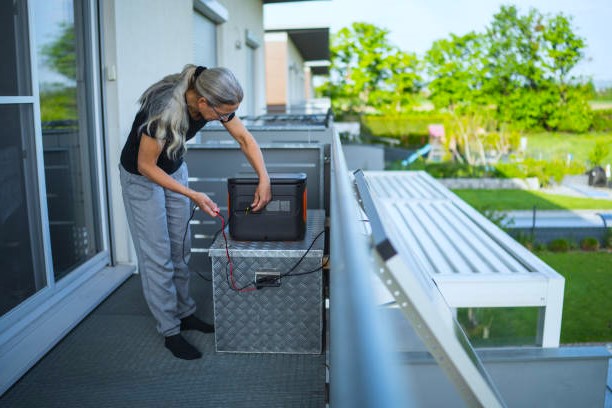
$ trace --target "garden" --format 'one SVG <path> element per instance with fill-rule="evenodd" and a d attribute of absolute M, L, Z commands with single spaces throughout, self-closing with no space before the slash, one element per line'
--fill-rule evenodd
<path fill-rule="evenodd" d="M 461 35 L 454 34 L 434 42 L 424 55 L 402 51 L 389 42 L 387 30 L 360 21 L 341 30 L 332 38 L 330 76 L 317 90 L 319 95 L 330 97 L 336 121 L 358 122 L 361 134 L 345 142 L 384 145 L 405 149 L 407 159 L 385 163 L 388 170 L 423 170 L 437 178 L 537 179 L 536 190 L 453 190 L 458 196 L 499 224 L 505 210 L 612 210 L 612 200 L 547 194 L 547 187 L 558 185 L 567 177 L 585 176 L 589 170 L 599 167 L 603 173 L 612 161 L 612 89 L 599 87 L 588 78 L 573 75 L 573 70 L 585 57 L 586 42 L 576 32 L 570 16 L 545 14 L 533 8 L 523 13 L 516 6 L 502 6 L 482 32 L 471 32 Z M 537 244 L 527 238 L 520 241 L 566 278 L 561 343 L 612 343 L 612 287 L 610 283 L 610 268 L 612 264 L 611 235 L 609 231 L 603 240 L 586 238 L 576 242 L 561 237 L 546 244 Z M 534 308 L 459 310 L 458 318 L 476 346 L 534 344 L 539 311 Z"/>
<path fill-rule="evenodd" d="M 612 252 L 608 251 L 597 252 L 574 250 L 567 252 L 555 252 L 543 249 L 535 254 L 565 278 L 565 291 L 560 343 L 565 344 L 588 343 L 612 343 L 612 289 L 610 285 L 610 265 L 612 265 Z M 538 308 L 489 308 L 485 309 L 459 309 L 458 318 L 471 341 L 477 347 L 535 345 L 538 316 Z"/>

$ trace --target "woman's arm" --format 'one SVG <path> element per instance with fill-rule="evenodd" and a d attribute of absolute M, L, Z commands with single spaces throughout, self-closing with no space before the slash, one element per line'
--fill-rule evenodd
<path fill-rule="evenodd" d="M 253 202 L 251 205 L 253 211 L 259 211 L 265 207 L 272 198 L 270 180 L 265 165 L 262 153 L 257 143 L 252 135 L 245 127 L 241 120 L 236 115 L 232 120 L 222 123 L 232 136 L 239 144 L 243 153 L 257 174 L 259 179 L 259 183 L 254 196 Z"/>
<path fill-rule="evenodd" d="M 140 173 L 152 181 L 161 186 L 190 198 L 201 210 L 214 217 L 219 210 L 219 207 L 206 194 L 195 191 L 183 185 L 167 174 L 167 173 L 157 166 L 157 161 L 162 151 L 163 146 L 158 140 L 142 133 L 139 149 L 137 166 Z"/>

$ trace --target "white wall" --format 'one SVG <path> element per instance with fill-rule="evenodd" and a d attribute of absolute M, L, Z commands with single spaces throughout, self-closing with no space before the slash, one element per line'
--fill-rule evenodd
<path fill-rule="evenodd" d="M 118 166 L 121 150 L 129 132 L 138 107 L 137 100 L 147 87 L 164 76 L 181 71 L 185 64 L 192 63 L 194 34 L 193 25 L 193 0 L 109 0 L 101 2 L 102 22 L 102 60 L 105 75 L 103 84 L 105 108 L 105 126 L 109 175 L 109 200 L 114 260 L 120 263 L 135 263 L 135 257 L 131 243 L 121 196 Z M 251 37 L 259 40 L 261 46 L 255 49 L 255 106 L 252 111 L 263 112 L 265 105 L 263 5 L 260 0 L 221 0 L 217 2 L 227 9 L 229 17 L 227 21 L 217 26 L 218 42 L 218 65 L 230 68 L 244 87 L 248 82 L 246 30 L 250 31 Z"/>
<path fill-rule="evenodd" d="M 258 78 L 254 81 L 255 103 L 254 112 L 263 112 L 265 108 L 265 84 L 264 51 L 263 6 L 261 0 L 217 0 L 228 10 L 229 16 L 228 21 L 223 24 L 219 25 L 219 65 L 231 69 L 235 74 L 244 88 L 248 82 L 247 71 L 248 48 L 245 42 L 247 28 L 261 45 L 255 50 L 256 71 L 254 75 Z M 237 112 L 241 115 L 246 113 L 242 108 Z M 251 91 L 245 88 L 245 92 Z"/>

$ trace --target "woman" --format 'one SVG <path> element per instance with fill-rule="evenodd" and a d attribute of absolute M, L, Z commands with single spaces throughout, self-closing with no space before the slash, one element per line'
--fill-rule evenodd
<path fill-rule="evenodd" d="M 181 73 L 168 76 L 148 88 L 140 98 L 141 107 L 135 118 L 132 128 L 122 152 L 120 169 L 122 192 L 129 225 L 137 255 L 145 299 L 157 323 L 157 329 L 165 338 L 165 345 L 176 357 L 189 360 L 200 358 L 202 354 L 181 336 L 180 330 L 214 331 L 214 327 L 203 322 L 193 315 L 197 306 L 189 294 L 189 276 L 188 263 L 190 248 L 190 239 L 183 241 L 190 216 L 191 201 L 212 218 L 219 214 L 219 207 L 206 194 L 192 190 L 188 186 L 187 168 L 183 160 L 186 141 L 192 138 L 208 121 L 219 120 L 240 145 L 241 149 L 259 177 L 259 183 L 251 206 L 253 211 L 262 210 L 271 198 L 271 187 L 261 151 L 255 140 L 235 114 L 243 98 L 242 88 L 231 71 L 224 68 L 206 68 L 187 65 Z"/>

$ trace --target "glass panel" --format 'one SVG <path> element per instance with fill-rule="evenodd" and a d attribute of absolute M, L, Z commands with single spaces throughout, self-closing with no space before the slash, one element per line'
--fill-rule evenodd
<path fill-rule="evenodd" d="M 37 185 L 31 162 L 35 157 L 31 143 L 34 139 L 32 104 L 7 104 L 0 106 L 0 175 L 0 316 L 4 314 L 46 285 L 44 266 L 36 260 L 41 260 L 40 251 L 42 244 L 37 238 L 41 234 L 29 231 L 40 231 L 40 226 L 36 221 L 40 215 L 28 212 L 38 210 L 38 202 L 35 190 L 28 190 L 27 186 Z"/>
<path fill-rule="evenodd" d="M 509 308 L 472 308 L 458 309 L 457 318 L 471 342 L 476 347 L 528 346 L 536 346 L 539 309 L 532 307 L 513 307 Z"/>
<path fill-rule="evenodd" d="M 0 61 L 0 95 L 5 96 L 29 96 L 32 94 L 30 73 L 28 37 L 27 33 L 28 27 L 27 9 L 25 0 L 18 1 L 0 1 Z"/>
<path fill-rule="evenodd" d="M 76 5 L 72 0 L 36 0 L 31 2 L 36 30 L 36 38 L 45 177 L 54 273 L 56 279 L 63 277 L 74 268 L 95 255 L 99 249 L 99 234 L 95 216 L 97 209 L 95 205 L 94 150 L 94 132 L 90 130 L 88 103 L 91 97 L 87 85 L 87 78 L 82 75 L 94 69 L 88 65 L 84 46 L 87 42 L 83 32 L 84 23 L 79 1 Z"/>

